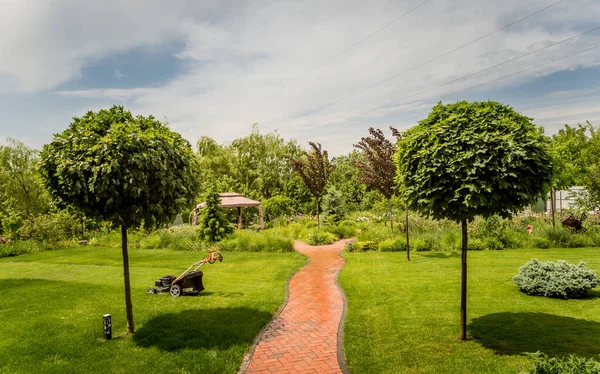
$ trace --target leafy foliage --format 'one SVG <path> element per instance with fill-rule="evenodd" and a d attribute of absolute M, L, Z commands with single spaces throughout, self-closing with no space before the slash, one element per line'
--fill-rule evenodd
<path fill-rule="evenodd" d="M 7 144 L 0 147 L 0 232 L 13 237 L 17 237 L 17 232 L 22 222 L 30 216 L 48 212 L 51 208 L 49 197 L 39 182 L 39 177 L 37 170 L 39 161 L 38 152 L 27 147 L 24 143 L 8 137 Z"/>
<path fill-rule="evenodd" d="M 143 222 L 147 226 L 168 223 L 181 211 L 187 208 L 195 197 L 198 184 L 194 171 L 195 159 L 190 145 L 187 141 L 151 116 L 134 117 L 121 106 L 114 106 L 108 110 L 90 111 L 80 118 L 75 117 L 67 130 L 55 136 L 50 144 L 45 145 L 41 153 L 41 172 L 46 188 L 61 207 L 73 206 L 90 217 L 96 217 L 127 227 L 135 227 Z"/>
<path fill-rule="evenodd" d="M 310 152 L 305 151 L 302 153 L 303 157 L 295 158 L 289 154 L 288 158 L 293 168 L 300 176 L 311 194 L 318 199 L 323 196 L 328 179 L 334 168 L 328 157 L 328 152 L 322 149 L 321 144 L 312 142 L 308 142 L 312 149 Z"/>
<path fill-rule="evenodd" d="M 495 214 L 505 217 L 545 195 L 551 184 L 552 168 L 542 128 L 534 125 L 529 118 L 521 115 L 508 106 L 492 101 L 470 103 L 463 101 L 453 104 L 435 106 L 429 116 L 404 134 L 404 139 L 400 140 L 396 160 L 398 167 L 398 179 L 402 187 L 402 192 L 411 208 L 436 219 L 449 218 L 456 221 L 471 220 L 477 215 L 487 216 Z"/>
<path fill-rule="evenodd" d="M 277 195 L 270 198 L 262 202 L 265 217 L 270 220 L 286 215 L 292 214 L 292 201 L 289 197 Z"/>
<path fill-rule="evenodd" d="M 342 220 L 347 212 L 347 208 L 345 199 L 343 193 L 339 190 L 334 187 L 329 187 L 326 193 L 323 197 L 323 204 L 322 202 L 323 211 L 332 222 L 338 222 Z"/>
<path fill-rule="evenodd" d="M 530 355 L 534 359 L 532 367 L 527 373 L 534 374 L 600 374 L 600 363 L 599 363 L 593 359 L 578 356 L 572 354 L 566 357 L 550 357 L 544 353 L 539 352 Z"/>
<path fill-rule="evenodd" d="M 295 171 L 299 174 L 308 190 L 316 197 L 318 226 L 320 226 L 319 215 L 319 201 L 323 194 L 329 178 L 334 168 L 328 157 L 328 152 L 322 149 L 321 144 L 312 142 L 308 142 L 312 149 L 311 152 L 303 151 L 302 156 L 296 158 L 289 154 L 287 158 Z"/>
<path fill-rule="evenodd" d="M 201 210 L 200 224 L 200 233 L 202 239 L 212 243 L 220 241 L 233 231 L 223 210 L 219 205 L 220 203 L 220 196 L 216 189 L 213 186 L 206 195 L 206 206 Z"/>
<path fill-rule="evenodd" d="M 562 260 L 555 262 L 545 262 L 534 259 L 521 267 L 518 274 L 513 278 L 522 291 L 530 295 L 545 296 L 555 298 L 581 298 L 586 296 L 588 291 L 596 286 L 600 285 L 600 280 L 593 271 L 586 268 L 583 262 L 574 265 Z"/>
<path fill-rule="evenodd" d="M 353 146 L 362 151 L 362 157 L 355 160 L 355 164 L 360 172 L 359 179 L 374 189 L 380 192 L 386 199 L 390 199 L 395 193 L 395 187 L 396 167 L 393 157 L 397 149 L 395 144 L 388 140 L 380 129 L 374 129 L 372 126 L 369 130 L 370 136 L 362 138 L 360 142 Z"/>
<path fill-rule="evenodd" d="M 55 242 L 74 239 L 81 230 L 81 224 L 73 215 L 63 210 L 58 212 L 50 213 L 37 216 L 25 221 L 19 231 L 21 239 L 31 239 L 42 242 Z"/>

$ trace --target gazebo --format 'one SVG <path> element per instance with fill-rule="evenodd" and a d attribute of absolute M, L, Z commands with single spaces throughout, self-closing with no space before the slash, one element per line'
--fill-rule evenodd
<path fill-rule="evenodd" d="M 261 202 L 249 199 L 236 192 L 219 193 L 220 198 L 220 202 L 219 206 L 225 208 L 237 208 L 238 212 L 238 228 L 242 229 L 242 207 L 251 207 L 255 206 L 258 207 L 261 229 L 264 229 L 264 224 L 262 206 Z M 193 216 L 192 223 L 196 226 L 198 223 L 199 213 L 200 209 L 204 208 L 207 203 L 204 202 L 197 205 L 193 211 Z"/>

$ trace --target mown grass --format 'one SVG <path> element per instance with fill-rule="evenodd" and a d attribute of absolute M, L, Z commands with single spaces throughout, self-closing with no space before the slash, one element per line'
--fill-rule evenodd
<path fill-rule="evenodd" d="M 121 255 L 119 249 L 95 247 L 78 247 L 0 259 L 0 373 L 234 373 L 238 368 L 253 339 L 282 303 L 285 293 L 285 284 L 290 275 L 307 261 L 302 255 L 295 253 L 224 253 L 224 262 L 203 267 L 205 291 L 198 296 L 173 298 L 167 294 L 149 295 L 146 291 L 158 277 L 169 274 L 178 275 L 190 265 L 201 258 L 204 253 L 130 249 L 131 281 L 136 334 L 126 336 L 120 334 L 125 331 L 125 314 Z M 112 314 L 115 339 L 107 341 L 102 340 L 102 316 L 105 312 Z"/>
<path fill-rule="evenodd" d="M 531 249 L 469 252 L 468 317 L 469 341 L 459 341 L 460 269 L 460 254 L 456 252 L 414 253 L 411 262 L 407 262 L 404 253 L 344 253 L 347 263 L 339 278 L 348 299 L 348 308 L 344 338 L 348 365 L 353 373 L 515 373 L 528 368 L 531 359 L 523 353 L 539 351 L 558 356 L 574 353 L 581 356 L 598 358 L 600 351 L 600 287 L 592 290 L 589 298 L 580 300 L 561 300 L 530 296 L 520 292 L 512 280 L 521 265 L 531 259 L 550 260 L 564 259 L 570 262 L 585 261 L 590 268 L 600 274 L 600 248 L 585 248 L 581 249 Z"/>

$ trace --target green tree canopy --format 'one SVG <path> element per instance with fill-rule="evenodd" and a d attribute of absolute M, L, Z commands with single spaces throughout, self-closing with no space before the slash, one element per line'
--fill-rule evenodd
<path fill-rule="evenodd" d="M 109 221 L 121 226 L 128 332 L 134 332 L 129 280 L 127 245 L 127 228 L 138 226 L 143 222 L 147 226 L 168 223 L 180 212 L 190 206 L 196 196 L 198 184 L 194 170 L 195 159 L 190 143 L 151 116 L 134 117 L 120 105 L 109 109 L 86 113 L 82 118 L 75 117 L 69 127 L 62 133 L 56 135 L 50 144 L 45 145 L 41 153 L 41 171 L 44 183 L 51 196 L 63 207 L 72 206 L 87 216 Z"/>
<path fill-rule="evenodd" d="M 0 204 L 0 213 L 2 210 L 2 206 L 20 216 L 27 217 L 31 214 L 35 215 L 48 212 L 51 206 L 49 197 L 41 185 L 38 170 L 38 165 L 39 161 L 38 152 L 28 147 L 23 142 L 8 137 L 7 144 L 0 146 L 0 196 L 5 196 Z"/>
<path fill-rule="evenodd" d="M 533 124 L 530 119 L 516 112 L 510 107 L 493 101 L 471 103 L 463 101 L 444 106 L 440 103 L 434 107 L 428 117 L 406 132 L 403 140 L 399 140 L 399 149 L 396 160 L 398 164 L 398 179 L 402 188 L 402 193 L 411 208 L 436 219 L 448 218 L 456 221 L 471 220 L 479 214 L 485 217 L 496 214 L 506 217 L 545 196 L 550 187 L 553 170 L 543 129 Z"/>
<path fill-rule="evenodd" d="M 398 168 L 398 178 L 403 196 L 411 208 L 436 219 L 449 218 L 462 224 L 462 256 L 460 336 L 466 340 L 467 225 L 478 214 L 485 217 L 496 214 L 506 217 L 546 195 L 551 186 L 553 171 L 546 138 L 543 134 L 543 129 L 533 124 L 531 119 L 516 112 L 510 107 L 494 101 L 471 103 L 463 101 L 452 104 L 434 106 L 429 116 L 407 131 L 398 143 L 399 148 L 396 157 Z"/>
<path fill-rule="evenodd" d="M 296 158 L 291 155 L 287 156 L 293 168 L 300 176 L 306 187 L 316 199 L 318 228 L 320 227 L 319 212 L 319 200 L 324 194 L 326 185 L 333 170 L 334 166 L 328 158 L 328 152 L 322 149 L 321 143 L 308 142 L 311 147 L 311 151 L 304 151 L 301 157 Z"/>

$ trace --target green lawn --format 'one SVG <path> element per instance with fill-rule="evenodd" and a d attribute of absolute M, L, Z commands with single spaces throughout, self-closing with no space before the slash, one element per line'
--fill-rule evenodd
<path fill-rule="evenodd" d="M 122 268 L 120 250 L 91 247 L 79 247 L 0 259 L 0 373 L 235 373 L 253 339 L 282 303 L 285 293 L 285 284 L 290 275 L 307 261 L 299 253 L 224 253 L 224 262 L 203 267 L 205 291 L 198 296 L 174 298 L 167 294 L 149 295 L 146 291 L 158 277 L 169 274 L 177 275 L 202 257 L 203 253 L 154 250 L 130 250 L 130 265 L 136 334 L 117 337 L 111 341 L 102 341 L 102 315 L 109 312 L 113 317 L 113 330 L 116 336 L 126 330 Z"/>
<path fill-rule="evenodd" d="M 344 253 L 348 261 L 339 278 L 348 298 L 348 310 L 345 328 L 345 348 L 350 370 L 354 373 L 515 373 L 529 365 L 529 359 L 522 352 L 542 351 L 554 356 L 572 353 L 590 357 L 600 355 L 600 287 L 593 290 L 587 300 L 561 300 L 529 296 L 522 294 L 512 280 L 521 265 L 531 259 L 550 260 L 564 259 L 571 262 L 584 261 L 600 275 L 600 248 L 581 249 L 514 250 L 469 252 L 468 317 L 469 334 L 474 339 L 464 342 L 459 340 L 460 272 L 460 254 L 452 252 L 442 253 L 434 252 L 413 254 L 411 263 L 407 263 L 405 253 Z"/>

